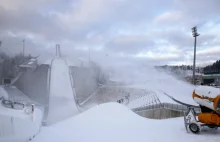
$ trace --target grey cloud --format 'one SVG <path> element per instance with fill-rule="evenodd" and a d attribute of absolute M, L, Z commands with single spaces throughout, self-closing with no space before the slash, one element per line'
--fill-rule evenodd
<path fill-rule="evenodd" d="M 15 33 L 20 33 L 24 32 L 25 33 L 29 33 L 38 34 L 43 36 L 46 38 L 51 39 L 52 36 L 54 39 L 59 38 L 59 35 L 60 29 L 58 25 L 56 25 L 56 23 L 53 17 L 48 16 L 44 16 L 41 14 L 40 13 L 27 10 L 11 11 L 7 11 L 0 7 L 0 16 L 1 20 L 0 29 L 2 31 L 12 31 Z"/>
<path fill-rule="evenodd" d="M 188 13 L 189 14 L 197 16 L 202 16 L 202 15 L 206 17 L 207 16 L 211 16 L 210 18 L 212 18 L 212 16 L 216 15 L 218 15 L 217 11 L 218 12 L 220 12 L 220 1 L 218 0 L 200 1 L 202 0 L 178 0 L 180 1 L 176 1 L 177 8 L 179 8 L 184 11 Z M 210 15 L 210 14 L 214 14 L 215 15 Z"/>
<path fill-rule="evenodd" d="M 154 42 L 150 40 L 148 36 L 144 35 L 123 35 L 114 38 L 108 42 L 106 43 L 105 47 L 106 47 L 110 50 L 117 52 L 125 53 L 130 54 L 135 54 L 140 52 L 143 51 L 149 50 L 149 49 L 154 47 Z"/>
<path fill-rule="evenodd" d="M 191 29 L 189 29 L 188 33 L 186 30 L 185 32 L 177 29 L 172 29 L 174 30 L 163 30 L 155 32 L 152 33 L 153 36 L 154 34 L 154 38 L 158 37 L 158 39 L 162 39 L 166 41 L 172 45 L 174 45 L 176 46 L 183 51 L 191 50 L 194 45 L 194 38 L 191 33 L 189 33 Z M 197 46 L 201 48 L 203 48 L 207 45 L 205 44 L 210 44 L 214 42 L 214 41 L 217 37 L 218 36 L 214 34 L 204 33 L 197 37 Z"/>
<path fill-rule="evenodd" d="M 19 54 L 19 53 L 23 52 L 23 37 L 19 36 L 16 37 L 8 35 L 9 34 L 3 34 L 5 35 L 0 35 L 0 40 L 2 41 L 1 50 L 2 51 L 3 51 L 11 55 L 15 54 Z M 27 55 L 32 54 L 30 55 L 36 56 L 41 53 L 41 50 L 45 50 L 39 47 L 43 46 L 41 45 L 43 44 L 35 43 L 31 40 L 27 39 L 25 41 L 25 54 Z"/>
<path fill-rule="evenodd" d="M 217 0 L 206 1 L 192 0 L 182 0 L 178 1 L 174 0 L 162 0 L 148 1 L 144 0 L 130 1 L 123 0 L 119 1 L 116 0 L 106 4 L 102 2 L 98 7 L 89 6 L 79 10 L 73 9 L 72 3 L 76 8 L 79 1 L 67 1 L 56 0 L 55 2 L 51 0 L 46 0 L 46 2 L 37 2 L 36 9 L 33 3 L 27 10 L 23 5 L 21 10 L 19 8 L 12 10 L 6 8 L 0 7 L 0 32 L 3 33 L 12 32 L 17 36 L 18 40 L 28 34 L 33 36 L 29 44 L 34 49 L 40 47 L 45 48 L 46 45 L 52 45 L 56 43 L 62 44 L 66 48 L 62 48 L 67 52 L 70 51 L 71 54 L 75 53 L 86 57 L 86 50 L 75 50 L 80 48 L 95 47 L 93 48 L 104 47 L 102 52 L 98 52 L 93 54 L 115 54 L 114 58 L 118 57 L 119 60 L 124 60 L 125 57 L 121 57 L 119 53 L 125 53 L 126 61 L 135 62 L 143 62 L 147 61 L 160 64 L 163 63 L 168 63 L 171 61 L 184 61 L 186 57 L 181 55 L 175 58 L 169 58 L 169 57 L 161 59 L 156 53 L 160 53 L 163 49 L 164 54 L 171 52 L 173 52 L 172 55 L 181 54 L 187 54 L 193 50 L 193 38 L 191 34 L 191 27 L 197 25 L 201 34 L 198 38 L 198 50 L 205 49 L 209 46 L 215 46 L 219 43 L 215 42 L 219 35 L 218 33 L 208 33 L 204 25 L 205 25 L 210 21 L 214 21 L 214 25 L 218 24 L 219 20 L 218 12 L 220 12 L 219 1 Z M 150 51 L 154 54 L 155 59 L 136 59 L 132 56 L 142 52 L 146 52 Z M 167 23 L 162 21 L 156 24 L 152 21 L 167 12 L 171 13 Z M 73 17 L 79 13 L 86 17 L 78 16 L 87 22 L 79 23 L 76 17 Z M 172 17 L 172 12 L 177 12 L 177 18 Z M 18 41 L 13 40 L 15 45 L 6 45 L 14 48 Z M 171 47 L 178 49 L 175 51 L 167 50 Z M 65 19 L 67 15 L 67 21 L 62 21 L 62 18 L 60 19 L 59 15 Z M 158 43 L 158 40 L 162 40 L 166 42 Z M 86 6 L 88 5 L 87 1 L 83 1 Z M 23 4 L 27 3 L 27 0 L 23 0 Z M 68 21 L 73 21 L 73 23 L 68 23 Z M 2 39 L 6 40 L 2 35 Z M 199 57 L 198 60 L 203 61 Z M 92 11 L 93 13 L 89 15 Z"/>

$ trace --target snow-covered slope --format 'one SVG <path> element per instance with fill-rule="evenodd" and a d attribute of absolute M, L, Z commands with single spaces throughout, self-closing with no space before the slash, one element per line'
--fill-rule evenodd
<path fill-rule="evenodd" d="M 24 142 L 28 140 L 39 132 L 40 130 L 43 117 L 43 113 L 42 108 L 36 106 L 33 115 L 31 112 L 30 114 L 26 113 L 28 109 L 30 111 L 31 108 L 26 108 L 19 110 L 7 108 L 1 105 L 0 106 L 0 142 Z"/>
<path fill-rule="evenodd" d="M 196 86 L 190 84 L 184 81 L 180 80 L 173 76 L 168 74 L 165 72 L 157 70 L 151 67 L 146 68 L 136 69 L 133 68 L 129 70 L 124 69 L 120 72 L 117 74 L 117 78 L 121 79 L 121 81 L 126 81 L 130 83 L 129 87 L 138 88 L 154 91 L 158 94 L 158 97 L 162 96 L 161 97 L 160 101 L 165 102 L 170 100 L 170 99 L 162 95 L 163 93 L 164 92 L 177 99 L 190 104 L 197 104 L 193 101 L 192 97 L 192 93 Z"/>
<path fill-rule="evenodd" d="M 121 69 L 119 66 L 111 77 L 116 78 L 120 81 L 128 85 L 124 86 L 106 86 L 105 89 L 100 88 L 100 90 L 89 99 L 86 105 L 91 104 L 89 103 L 95 104 L 99 104 L 105 102 L 113 101 L 116 102 L 116 100 L 124 98 L 128 93 L 130 96 L 130 102 L 128 105 L 129 108 L 133 108 L 145 106 L 149 104 L 163 103 L 167 103 L 178 104 L 170 98 L 166 94 L 167 94 L 182 102 L 193 105 L 198 105 L 192 98 L 192 94 L 196 86 L 190 84 L 181 80 L 179 80 L 175 77 L 164 72 L 150 67 L 142 69 L 128 68 Z M 144 89 L 146 91 L 140 91 Z"/>
<path fill-rule="evenodd" d="M 92 108 L 85 112 L 75 117 L 70 118 L 58 124 L 48 127 L 42 128 L 41 132 L 32 142 L 58 142 L 62 141 L 67 142 L 71 142 L 75 141 L 80 142 L 147 142 L 145 141 L 152 142 L 208 142 L 206 141 L 219 142 L 220 140 L 220 131 L 203 131 L 202 135 L 197 135 L 186 133 L 185 128 L 183 121 L 183 118 L 179 118 L 164 120 L 157 120 L 147 119 L 139 116 L 126 107 L 122 105 L 115 103 L 106 103 Z"/>
<path fill-rule="evenodd" d="M 8 95 L 6 91 L 5 91 L 3 86 L 0 86 L 0 97 L 5 97 L 3 98 L 8 99 Z"/>
<path fill-rule="evenodd" d="M 78 112 L 77 106 L 74 99 L 74 92 L 71 83 L 68 65 L 67 65 L 63 59 L 57 58 L 53 61 L 51 69 L 50 92 L 49 99 L 49 110 L 48 117 L 47 121 L 49 124 L 58 122 L 59 121 L 63 120 L 71 116 L 73 116 L 77 114 Z"/>

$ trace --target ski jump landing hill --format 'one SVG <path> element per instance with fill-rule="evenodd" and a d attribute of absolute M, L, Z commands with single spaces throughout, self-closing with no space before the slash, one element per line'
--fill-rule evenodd
<path fill-rule="evenodd" d="M 47 61 L 38 65 L 34 70 L 24 71 L 21 73 L 19 75 L 13 83 L 14 87 L 15 86 L 25 94 L 31 99 L 45 106 L 45 114 L 44 120 L 45 124 L 51 124 L 62 119 L 57 117 L 57 120 L 52 120 L 54 114 L 53 110 L 48 110 L 53 107 L 60 108 L 59 104 L 60 105 L 66 103 L 71 106 L 67 100 L 71 97 L 67 97 L 70 92 L 70 88 L 64 88 L 69 81 L 71 76 L 71 82 L 74 89 L 72 96 L 75 95 L 75 100 L 81 102 L 91 94 L 98 88 L 98 83 L 95 74 L 94 70 L 86 66 L 82 67 L 79 64 L 75 63 L 74 64 L 70 61 L 66 59 L 57 56 L 57 57 L 50 59 Z M 55 95 L 51 98 L 51 94 Z M 66 114 L 67 117 L 71 114 Z M 51 89 L 55 87 L 55 90 Z M 48 119 L 50 121 L 47 121 L 47 117 Z M 50 113 L 47 112 L 50 111 Z"/>
<path fill-rule="evenodd" d="M 44 120 L 43 121 L 45 125 L 48 125 L 56 123 L 76 114 L 78 111 L 75 98 L 76 98 L 76 93 L 73 79 L 71 71 L 69 66 L 65 59 L 61 57 L 57 56 L 44 63 L 39 65 L 35 70 L 26 72 L 22 74 L 20 78 L 16 81 L 14 85 L 20 90 L 33 100 L 45 106 Z"/>
<path fill-rule="evenodd" d="M 15 86 L 1 87 L 0 94 L 4 96 L 5 100 L 9 100 L 14 102 L 18 101 L 21 105 L 18 109 L 13 106 L 13 107 L 6 101 L 4 101 L 4 104 L 0 104 L 0 141 L 26 141 L 33 138 L 37 134 L 38 134 L 41 128 L 43 122 L 48 125 L 57 123 L 77 114 L 78 114 L 78 107 L 76 103 L 75 98 L 76 97 L 73 79 L 68 65 L 64 59 L 58 57 L 51 60 L 51 64 L 48 70 L 46 80 L 47 80 L 46 84 L 46 88 L 48 95 L 46 96 L 39 92 L 39 96 L 27 96 L 18 90 Z M 46 105 L 44 103 L 44 110 L 42 105 L 36 101 L 32 101 L 33 97 L 37 98 L 42 96 L 41 100 L 46 99 L 49 101 Z M 31 107 L 23 107 L 22 104 L 27 104 L 35 104 L 36 108 L 35 106 L 33 113 L 28 111 L 31 111 Z M 34 80 L 31 81 L 34 82 Z M 29 98 L 32 97 L 32 99 Z"/>
<path fill-rule="evenodd" d="M 49 104 L 47 117 L 46 122 L 48 124 L 52 124 L 63 120 L 78 113 L 78 110 L 77 105 L 75 99 L 76 95 L 74 85 L 73 79 L 68 65 L 64 59 L 60 58 L 54 58 L 51 63 L 51 69 L 49 77 L 49 91 Z"/>

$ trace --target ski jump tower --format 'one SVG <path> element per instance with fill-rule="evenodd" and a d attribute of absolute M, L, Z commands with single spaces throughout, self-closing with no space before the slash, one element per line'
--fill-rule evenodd
<path fill-rule="evenodd" d="M 60 46 L 59 44 L 56 44 L 56 56 L 61 57 L 61 53 Z"/>

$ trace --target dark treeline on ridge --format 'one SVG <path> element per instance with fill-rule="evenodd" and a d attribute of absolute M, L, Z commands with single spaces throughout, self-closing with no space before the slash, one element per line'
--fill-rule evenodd
<path fill-rule="evenodd" d="M 0 52 L 0 84 L 2 84 L 2 79 L 5 78 L 12 78 L 16 77 L 17 73 L 18 75 L 19 70 L 18 66 L 25 62 L 31 58 L 31 55 L 27 56 L 23 56 L 22 54 L 17 54 L 11 57 L 12 56 L 9 56 L 2 52 Z"/>
<path fill-rule="evenodd" d="M 204 68 L 204 72 L 207 73 L 220 73 L 220 60 L 218 60 L 211 65 L 209 65 Z"/>

